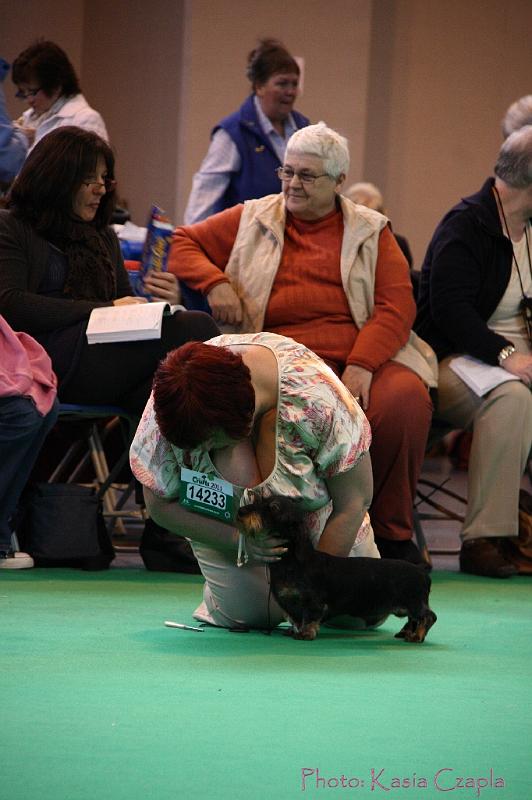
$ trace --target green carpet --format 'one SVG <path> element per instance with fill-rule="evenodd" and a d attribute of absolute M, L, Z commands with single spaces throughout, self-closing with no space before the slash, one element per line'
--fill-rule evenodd
<path fill-rule="evenodd" d="M 454 800 L 527 800 L 532 797 L 532 580 L 523 577 L 500 581 L 436 572 L 430 601 L 439 618 L 423 645 L 411 645 L 393 638 L 403 623 L 392 616 L 379 630 L 360 634 L 324 628 L 316 642 L 295 642 L 277 631 L 269 637 L 257 631 L 242 635 L 210 627 L 201 633 L 165 628 L 165 619 L 194 624 L 191 614 L 201 595 L 201 578 L 119 568 L 102 573 L 38 569 L 0 574 L 0 676 L 1 800 L 213 799 L 250 800 L 297 798 L 450 798 Z"/>

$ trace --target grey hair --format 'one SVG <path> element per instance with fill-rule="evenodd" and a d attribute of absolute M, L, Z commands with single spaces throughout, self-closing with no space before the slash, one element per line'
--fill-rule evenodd
<path fill-rule="evenodd" d="M 341 174 L 346 175 L 349 168 L 350 159 L 347 139 L 329 127 L 321 120 L 316 124 L 299 129 L 291 136 L 287 144 L 286 154 L 311 155 L 323 159 L 325 172 L 336 180 Z"/>
<path fill-rule="evenodd" d="M 532 125 L 527 125 L 510 134 L 501 147 L 494 171 L 497 177 L 513 188 L 524 189 L 532 185 Z"/>
<path fill-rule="evenodd" d="M 525 126 L 532 125 L 532 93 L 522 97 L 510 105 L 502 121 L 502 129 L 503 137 L 506 138 L 512 133 Z"/>
<path fill-rule="evenodd" d="M 358 182 L 353 184 L 346 190 L 341 192 L 343 195 L 357 204 L 364 205 L 383 213 L 384 203 L 382 194 L 376 185 L 369 182 Z"/>

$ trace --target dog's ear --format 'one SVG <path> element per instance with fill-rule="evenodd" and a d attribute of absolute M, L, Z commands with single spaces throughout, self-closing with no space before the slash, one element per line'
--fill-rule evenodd
<path fill-rule="evenodd" d="M 278 526 L 294 528 L 298 526 L 303 521 L 303 512 L 299 502 L 295 498 L 278 496 L 270 498 L 268 505 L 270 514 Z"/>

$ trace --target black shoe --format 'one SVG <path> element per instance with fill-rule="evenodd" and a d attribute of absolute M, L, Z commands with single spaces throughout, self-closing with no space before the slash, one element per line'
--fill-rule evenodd
<path fill-rule="evenodd" d="M 508 537 L 501 540 L 500 549 L 503 557 L 515 567 L 519 575 L 532 575 L 532 552 L 530 544 L 524 546 L 519 537 Z"/>
<path fill-rule="evenodd" d="M 500 537 L 489 537 L 469 540 L 463 543 L 460 554 L 460 570 L 466 573 L 488 577 L 507 578 L 518 573 L 517 567 L 507 559 L 503 551 L 504 538 Z"/>
<path fill-rule="evenodd" d="M 147 569 L 152 571 L 177 572 L 189 574 L 202 574 L 189 542 L 185 538 L 167 531 L 152 520 L 147 518 L 139 547 L 140 554 Z"/>
<path fill-rule="evenodd" d="M 390 540 L 375 536 L 375 542 L 382 558 L 402 560 L 418 565 L 423 566 L 427 569 L 431 568 L 424 560 L 419 550 L 416 545 L 411 539 L 405 540 Z"/>

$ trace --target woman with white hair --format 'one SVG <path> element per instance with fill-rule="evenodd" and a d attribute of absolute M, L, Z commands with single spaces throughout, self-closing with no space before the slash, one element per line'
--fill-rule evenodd
<path fill-rule="evenodd" d="M 412 540 L 412 512 L 415 489 L 423 459 L 432 410 L 428 388 L 436 384 L 435 361 L 431 349 L 411 332 L 416 310 L 407 265 L 382 213 L 354 204 L 339 194 L 350 164 L 347 140 L 322 122 L 297 131 L 290 137 L 283 166 L 278 169 L 283 192 L 237 205 L 195 225 L 176 229 L 168 265 L 181 281 L 205 295 L 216 321 L 242 333 L 267 331 L 290 337 L 318 354 L 341 379 L 364 409 L 371 425 L 373 440 L 370 451 L 373 469 L 374 495 L 370 511 L 378 547 L 382 556 L 421 561 L 420 554 Z"/>

